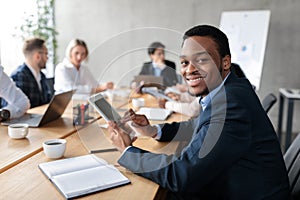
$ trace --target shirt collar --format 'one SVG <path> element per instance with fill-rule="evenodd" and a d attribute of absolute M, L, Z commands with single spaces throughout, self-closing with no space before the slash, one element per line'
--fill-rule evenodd
<path fill-rule="evenodd" d="M 64 58 L 63 63 L 65 67 L 69 68 L 73 68 L 78 69 L 68 60 L 70 59 Z M 80 65 L 80 67 L 79 70 L 81 67 Z"/>
<path fill-rule="evenodd" d="M 153 61 L 152 60 L 152 64 L 154 68 L 158 68 L 162 70 L 167 66 L 165 65 L 161 66 L 156 63 Z"/>
<path fill-rule="evenodd" d="M 200 97 L 199 102 L 201 106 L 203 111 L 204 111 L 210 102 L 213 97 L 217 94 L 224 85 L 224 84 L 231 72 L 229 72 L 227 76 L 224 79 L 220 85 L 214 89 L 206 96 L 202 98 L 203 97 Z"/>
<path fill-rule="evenodd" d="M 40 73 L 35 70 L 34 68 L 27 63 L 26 64 L 27 66 L 30 70 L 34 76 L 37 82 L 39 83 L 41 79 L 41 77 Z"/>

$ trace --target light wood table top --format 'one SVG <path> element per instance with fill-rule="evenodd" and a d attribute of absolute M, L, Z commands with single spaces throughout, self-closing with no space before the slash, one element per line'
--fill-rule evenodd
<path fill-rule="evenodd" d="M 56 138 L 64 138 L 68 136 L 73 133 L 76 129 L 72 124 L 72 119 L 68 118 L 61 118 L 51 122 L 40 128 L 29 128 L 29 132 L 28 136 L 24 139 L 11 139 L 8 135 L 8 130 L 7 126 L 0 126 L 0 173 L 19 163 L 35 154 L 40 151 L 42 151 L 42 143 L 46 140 Z"/>
<path fill-rule="evenodd" d="M 63 197 L 55 187 L 43 174 L 38 168 L 39 163 L 47 162 L 52 160 L 46 157 L 43 152 L 40 152 L 35 155 L 20 163 L 14 167 L 0 174 L 0 194 L 3 199 L 63 199 Z M 99 153 L 94 155 L 96 155 L 115 165 L 124 175 L 130 179 L 131 184 L 116 188 L 103 191 L 83 197 L 81 199 L 154 199 L 156 195 L 159 195 L 159 186 L 155 183 L 151 181 L 133 174 L 117 164 L 117 160 L 120 156 L 120 152 L 114 151 L 116 152 Z M 107 133 L 99 131 L 99 127 L 97 123 L 94 123 L 67 137 L 67 149 L 65 153 L 65 158 L 88 154 L 87 148 L 94 145 L 94 141 L 98 141 L 101 147 L 107 148 L 112 147 L 110 143 L 107 139 Z M 176 149 L 177 145 L 176 141 L 172 144 L 159 142 L 151 138 L 141 138 L 136 141 L 134 145 L 157 152 L 161 152 L 170 153 Z"/>
<path fill-rule="evenodd" d="M 71 106 L 69 105 L 63 117 L 47 124 L 40 128 L 30 128 L 29 134 L 26 139 L 20 140 L 13 140 L 8 137 L 6 126 L 0 126 L 0 190 L 1 198 L 6 199 L 63 199 L 63 197 L 55 187 L 43 174 L 38 168 L 39 163 L 51 161 L 44 154 L 42 150 L 42 142 L 51 138 L 67 138 L 67 149 L 65 153 L 65 158 L 89 154 L 89 150 L 113 148 L 108 139 L 108 134 L 105 129 L 100 128 L 99 125 L 104 123 L 103 118 L 84 127 L 74 127 L 72 124 L 72 112 L 70 112 Z M 157 184 L 151 181 L 133 174 L 117 164 L 117 161 L 120 156 L 119 152 L 115 151 L 113 152 L 99 153 L 95 154 L 118 167 L 121 172 L 130 179 L 131 184 L 82 197 L 84 199 L 153 199 L 165 194 Z M 134 142 L 134 145 L 153 152 L 170 154 L 175 152 L 180 144 L 177 142 L 166 143 L 157 141 L 151 138 L 141 137 Z M 189 117 L 174 113 L 168 118 L 167 122 L 187 120 Z M 143 95 L 146 101 L 147 106 L 157 107 L 157 101 L 151 96 Z M 133 106 L 130 103 L 125 105 L 120 103 L 118 111 L 124 111 Z M 41 107 L 30 110 L 31 113 L 41 112 L 44 108 Z M 161 121 L 151 121 L 151 123 L 161 123 Z"/>

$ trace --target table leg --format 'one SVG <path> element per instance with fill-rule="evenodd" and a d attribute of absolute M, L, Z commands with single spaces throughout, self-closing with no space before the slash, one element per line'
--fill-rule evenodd
<path fill-rule="evenodd" d="M 290 145 L 291 141 L 292 127 L 293 115 L 293 111 L 294 101 L 293 99 L 289 99 L 288 102 L 288 109 L 287 120 L 286 133 L 285 150 L 287 150 Z"/>
<path fill-rule="evenodd" d="M 280 93 L 279 100 L 279 105 L 278 120 L 278 127 L 277 132 L 279 140 L 280 144 L 281 143 L 282 137 L 282 122 L 283 114 L 284 102 L 284 98 Z"/>

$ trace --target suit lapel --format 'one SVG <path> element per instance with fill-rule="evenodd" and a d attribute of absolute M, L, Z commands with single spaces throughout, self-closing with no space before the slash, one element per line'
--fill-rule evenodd
<path fill-rule="evenodd" d="M 24 64 L 24 69 L 25 69 L 28 76 L 30 76 L 30 80 L 31 79 L 35 80 L 33 81 L 34 83 L 34 87 L 37 88 L 38 92 L 39 91 L 39 87 L 37 82 L 34 76 L 26 64 Z"/>

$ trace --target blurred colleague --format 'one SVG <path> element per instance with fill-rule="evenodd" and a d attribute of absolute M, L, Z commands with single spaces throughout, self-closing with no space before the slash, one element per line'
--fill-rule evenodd
<path fill-rule="evenodd" d="M 189 87 L 189 92 L 195 96 L 199 97 L 202 110 L 199 117 L 195 120 L 184 122 L 151 126 L 147 118 L 143 115 L 136 115 L 132 109 L 126 112 L 120 123 L 131 121 L 134 128 L 143 135 L 155 138 L 161 141 L 186 140 L 190 143 L 182 150 L 181 154 L 168 155 L 154 153 L 132 146 L 132 141 L 127 131 L 132 131 L 125 125 L 126 130 L 121 129 L 116 122 L 109 122 L 109 131 L 112 142 L 122 153 L 121 157 L 118 161 L 119 164 L 139 175 L 149 179 L 169 190 L 168 199 L 212 199 L 249 200 L 260 199 L 277 200 L 290 199 L 290 193 L 289 182 L 278 139 L 272 124 L 269 119 L 249 81 L 245 78 L 237 78 L 235 74 L 230 72 L 231 56 L 227 36 L 217 28 L 207 25 L 201 25 L 192 28 L 185 33 L 180 57 L 181 65 L 181 72 Z"/>
<path fill-rule="evenodd" d="M 20 89 L 15 86 L 15 84 L 5 73 L 2 66 L 0 66 L 0 83 L 1 81 L 0 88 L 0 121 L 3 121 L 8 119 L 15 118 L 22 116 L 30 107 L 29 99 L 27 97 Z M 8 104 L 2 108 L 1 107 L 1 98 L 5 100 Z"/>
<path fill-rule="evenodd" d="M 199 103 L 199 98 L 191 95 L 187 92 L 183 92 L 168 90 L 168 87 L 165 91 L 165 94 L 169 97 L 175 101 L 167 101 L 167 100 L 163 98 L 159 98 L 158 101 L 159 107 L 167 109 L 175 112 L 180 113 L 193 118 L 197 117 L 200 113 L 201 107 Z"/>
<path fill-rule="evenodd" d="M 87 67 L 82 64 L 83 61 L 87 59 L 89 54 L 88 49 L 86 44 L 83 40 L 77 39 L 72 39 L 69 43 L 66 49 L 65 56 L 64 60 L 56 66 L 55 75 L 55 83 L 54 88 L 56 92 L 67 91 L 73 89 L 77 89 L 77 92 L 90 92 L 97 93 L 103 91 L 107 89 L 113 89 L 113 82 L 108 82 L 101 85 L 98 83 Z"/>
<path fill-rule="evenodd" d="M 163 82 L 164 86 L 171 86 L 176 85 L 177 82 L 178 84 L 178 80 L 176 72 L 176 67 L 175 63 L 168 60 L 165 60 L 165 50 L 164 52 L 165 47 L 162 43 L 158 42 L 153 42 L 148 48 L 148 53 L 150 57 L 151 61 L 152 62 L 148 62 L 144 63 L 142 69 L 139 74 L 142 75 L 150 75 L 159 76 L 163 77 Z"/>
<path fill-rule="evenodd" d="M 26 40 L 23 46 L 23 53 L 25 57 L 25 62 L 21 65 L 12 73 L 11 77 L 15 83 L 17 87 L 19 87 L 26 95 L 30 99 L 31 108 L 45 104 L 49 103 L 51 99 L 52 95 L 51 89 L 47 82 L 46 78 L 44 73 L 40 71 L 46 67 L 46 63 L 48 59 L 48 51 L 45 45 L 45 41 L 41 39 L 36 38 Z"/>

